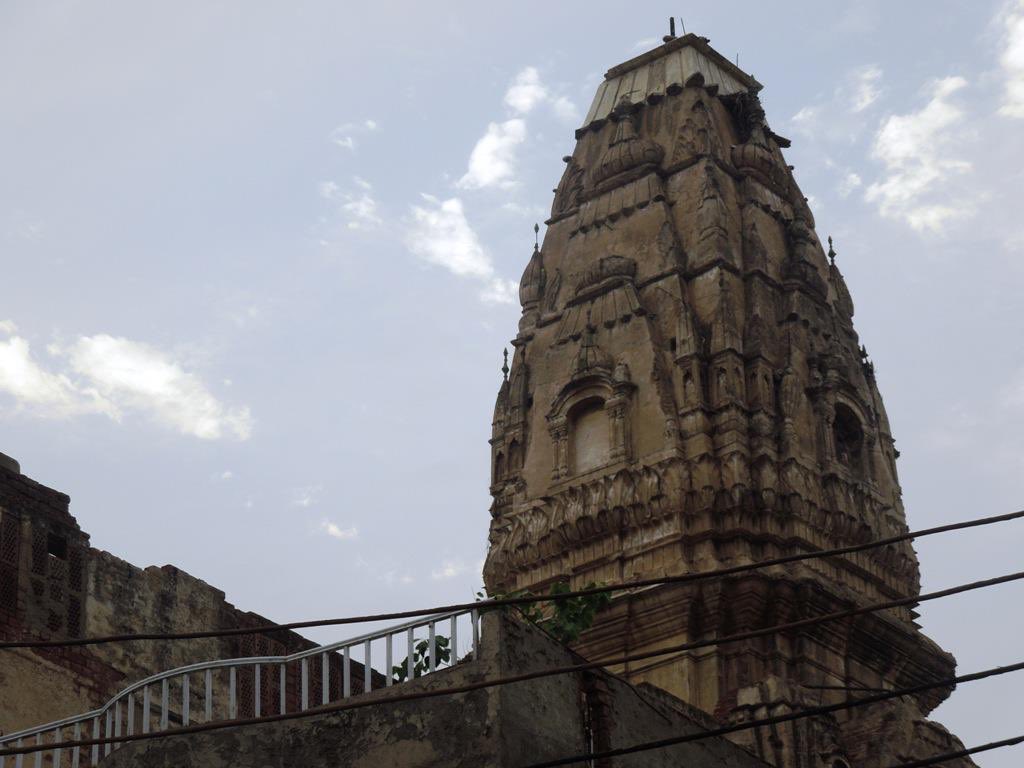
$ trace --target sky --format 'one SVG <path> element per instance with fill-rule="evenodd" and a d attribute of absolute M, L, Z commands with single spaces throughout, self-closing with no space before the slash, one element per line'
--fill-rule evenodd
<path fill-rule="evenodd" d="M 672 13 L 765 85 L 762 98 L 772 129 L 794 141 L 786 155 L 825 235 L 831 234 L 856 305 L 855 325 L 870 352 L 901 456 L 898 464 L 911 529 L 1024 507 L 1024 216 L 1024 1 L 704 3 L 695 9 L 655 1 L 628 7 L 598 0 L 551 3 L 377 3 L 89 0 L 6 0 L 0 17 L 0 446 L 30 477 L 72 495 L 72 511 L 95 545 L 140 566 L 171 563 L 224 590 L 232 603 L 279 621 L 400 609 L 471 599 L 480 585 L 488 522 L 489 434 L 503 351 L 518 326 L 516 283 L 533 247 L 533 224 L 544 220 L 574 134 L 606 69 L 658 44 Z M 963 672 L 1021 660 L 1024 587 L 1018 583 L 920 606 L 922 628 L 958 657 Z M 1017 522 L 918 542 L 925 591 L 1020 570 L 1024 525 Z M 934 714 L 970 745 L 1019 734 L 1019 680 L 1009 676 L 963 686 Z M 1020 749 L 980 756 L 982 766 L 1018 765 Z"/>

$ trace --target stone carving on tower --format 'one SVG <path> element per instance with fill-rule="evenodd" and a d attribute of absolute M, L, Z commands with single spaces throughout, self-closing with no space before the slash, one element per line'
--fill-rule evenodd
<path fill-rule="evenodd" d="M 871 365 L 852 325 L 853 304 L 830 243 L 828 256 L 814 230 L 814 218 L 781 152 L 790 142 L 770 130 L 757 94 L 762 85 L 710 48 L 707 39 L 687 34 L 610 70 L 599 88 L 557 190 L 543 244 L 535 248 L 520 282 L 522 317 L 496 403 L 492 435 L 492 518 L 484 577 L 489 592 L 546 591 L 554 583 L 612 582 L 714 569 L 793 553 L 841 547 L 907 531 L 894 461 L 897 455 Z M 728 723 L 845 698 L 848 690 L 903 687 L 952 675 L 955 660 L 921 632 L 909 608 L 746 642 L 725 644 L 616 671 L 633 680 L 653 683 Z M 906 542 L 845 557 L 807 561 L 727 579 L 623 591 L 576 645 L 585 656 L 611 657 L 773 625 L 856 605 L 916 595 L 920 586 L 916 553 Z M 879 706 L 800 723 L 771 735 L 748 732 L 736 737 L 778 768 L 878 767 L 947 750 L 960 742 L 926 717 L 951 691 L 937 690 Z"/>

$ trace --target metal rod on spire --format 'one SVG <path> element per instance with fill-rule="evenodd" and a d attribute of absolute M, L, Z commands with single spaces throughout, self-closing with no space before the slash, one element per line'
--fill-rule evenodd
<path fill-rule="evenodd" d="M 665 35 L 662 39 L 664 43 L 667 43 L 675 39 L 676 39 L 675 30 L 675 21 L 674 17 L 670 17 L 669 21 L 670 27 L 669 34 Z"/>
<path fill-rule="evenodd" d="M 539 224 L 535 223 L 534 227 L 535 235 L 535 251 L 539 250 Z"/>
<path fill-rule="evenodd" d="M 508 361 L 508 352 L 507 348 L 504 348 L 503 353 L 503 367 L 502 365 L 503 380 L 507 381 L 508 377 L 509 370 Z"/>

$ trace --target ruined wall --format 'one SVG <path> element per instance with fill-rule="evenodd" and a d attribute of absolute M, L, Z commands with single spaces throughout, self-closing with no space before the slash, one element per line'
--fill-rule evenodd
<path fill-rule="evenodd" d="M 275 724 L 228 729 L 202 734 L 128 744 L 107 759 L 106 765 L 147 768 L 284 768 L 300 765 L 310 768 L 349 768 L 514 767 L 584 752 L 590 748 L 609 749 L 701 730 L 703 725 L 690 717 L 685 704 L 665 694 L 636 688 L 607 673 L 597 672 L 551 677 L 461 695 L 375 707 Z M 494 612 L 484 615 L 480 657 L 400 687 L 402 691 L 447 687 L 482 679 L 511 675 L 546 667 L 578 663 L 580 659 L 534 627 Z M 720 738 L 617 758 L 615 766 L 641 768 L 765 768 L 765 764 L 732 743 Z M 367 694 L 369 698 L 387 696 L 388 690 Z"/>
<path fill-rule="evenodd" d="M 58 639 L 144 632 L 179 632 L 265 625 L 272 621 L 233 606 L 222 591 L 173 566 L 139 568 L 107 552 L 89 547 L 89 538 L 69 511 L 69 497 L 23 476 L 16 464 L 0 462 L 0 639 Z M 314 645 L 292 631 L 180 641 L 141 641 L 69 648 L 0 650 L 0 732 L 8 733 L 93 709 L 127 686 L 156 673 L 205 660 L 252 656 L 282 656 Z M 240 716 L 252 715 L 254 708 L 252 676 L 239 674 L 237 691 Z M 269 674 L 261 686 L 262 711 L 277 711 L 279 704 L 279 676 Z M 214 711 L 223 715 L 227 708 L 226 674 L 214 676 Z M 297 709 L 300 688 L 297 665 L 289 665 L 287 708 Z M 321 699 L 320 656 L 311 660 L 310 698 Z M 192 687 L 192 707 L 204 707 L 202 680 L 196 675 Z M 332 686 L 341 686 L 341 657 L 330 658 Z M 180 722 L 180 703 L 172 684 L 170 723 Z M 362 666 L 351 661 L 353 690 L 362 690 Z"/>

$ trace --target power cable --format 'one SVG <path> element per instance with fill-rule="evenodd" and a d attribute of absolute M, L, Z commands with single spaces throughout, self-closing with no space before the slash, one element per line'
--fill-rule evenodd
<path fill-rule="evenodd" d="M 801 620 L 722 637 L 690 642 L 651 651 L 528 672 L 496 679 L 477 681 L 457 686 L 354 701 L 343 701 L 304 711 L 282 713 L 260 717 L 199 724 L 164 731 L 111 737 L 0 749 L 0 757 L 49 749 L 88 746 L 198 733 L 233 727 L 297 719 L 373 706 L 466 693 L 478 690 L 552 676 L 587 671 L 675 653 L 766 636 L 780 632 L 804 628 L 818 624 L 936 599 L 1024 579 L 1024 571 L 1013 574 L 973 582 L 918 596 L 858 607 Z M 927 684 L 925 689 L 943 686 L 942 682 Z"/>
<path fill-rule="evenodd" d="M 930 766 L 937 765 L 946 761 L 1000 748 L 1018 745 L 1024 742 L 1024 735 L 954 751 L 944 753 L 927 758 L 920 759 L 891 766 L 890 768 L 923 768 Z"/>
<path fill-rule="evenodd" d="M 1015 512 L 939 526 L 845 547 L 799 553 L 762 561 L 701 572 L 641 579 L 564 592 L 557 595 L 528 595 L 498 598 L 414 610 L 243 627 L 171 633 L 133 633 L 55 640 L 21 640 L 0 642 L 0 649 L 70 647 L 147 640 L 184 640 L 257 634 L 308 628 L 394 620 L 477 609 L 481 611 L 497 607 L 555 601 L 616 591 L 668 584 L 688 583 L 745 573 L 765 568 L 813 559 L 851 554 L 923 537 L 1024 518 L 1024 510 Z"/>
<path fill-rule="evenodd" d="M 945 685 L 955 685 L 1013 672 L 1024 670 L 1024 661 L 1015 664 L 910 687 L 877 694 L 854 700 L 813 707 L 781 715 L 756 719 L 704 731 L 640 743 L 625 747 L 597 752 L 583 753 L 558 759 L 529 764 L 523 768 L 549 768 L 587 761 L 594 761 L 663 748 L 725 735 L 764 726 L 771 726 L 882 702 L 908 695 L 912 695 Z M 926 761 L 903 765 L 932 765 L 936 763 Z"/>

